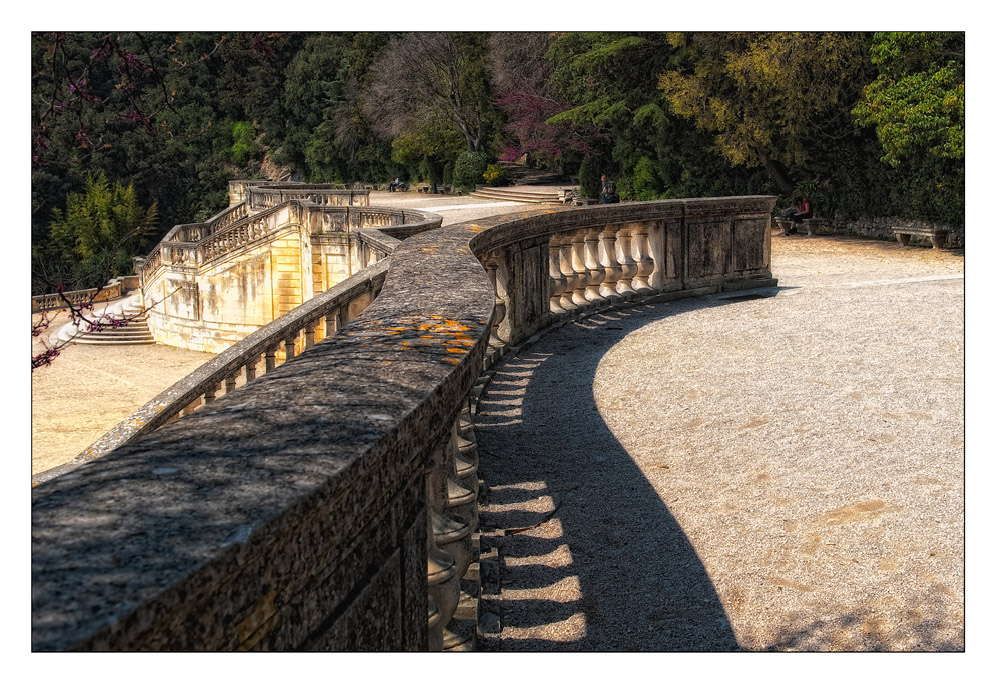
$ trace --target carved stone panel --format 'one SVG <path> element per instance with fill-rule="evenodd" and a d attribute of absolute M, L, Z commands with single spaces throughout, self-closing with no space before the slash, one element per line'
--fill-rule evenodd
<path fill-rule="evenodd" d="M 653 223 L 649 233 L 650 252 L 655 264 L 654 270 L 650 279 L 650 286 L 656 290 L 669 290 L 673 284 L 680 283 L 681 245 L 681 223 L 677 220 L 668 221 L 662 220 Z"/>
<path fill-rule="evenodd" d="M 508 295 L 512 300 L 509 307 L 508 318 L 514 337 L 529 335 L 534 331 L 538 321 L 549 312 L 549 244 L 542 244 L 522 250 L 510 250 L 509 261 L 511 272 Z"/>
<path fill-rule="evenodd" d="M 733 237 L 734 248 L 733 255 L 733 269 L 735 273 L 740 272 L 767 268 L 769 259 L 765 249 L 766 244 L 765 233 L 769 231 L 767 219 L 751 218 L 749 219 L 739 219 L 734 222 Z"/>
<path fill-rule="evenodd" d="M 691 222 L 687 225 L 688 243 L 687 280 L 691 281 L 724 275 L 729 258 L 729 220 L 711 220 Z"/>

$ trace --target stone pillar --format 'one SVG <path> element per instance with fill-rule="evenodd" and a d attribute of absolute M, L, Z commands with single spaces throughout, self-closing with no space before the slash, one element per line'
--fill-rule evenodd
<path fill-rule="evenodd" d="M 616 283 L 616 290 L 617 294 L 627 300 L 632 299 L 636 294 L 631 282 L 638 271 L 638 266 L 631 255 L 631 230 L 628 226 L 624 225 L 619 228 L 617 235 L 617 254 L 620 271 L 620 276 Z"/>
<path fill-rule="evenodd" d="M 584 261 L 588 276 L 587 282 L 584 294 L 586 301 L 596 305 L 605 303 L 605 297 L 600 294 L 600 285 L 605 278 L 605 269 L 599 258 L 599 227 L 590 227 L 584 235 Z"/>
<path fill-rule="evenodd" d="M 549 267 L 551 284 L 550 289 L 551 293 L 550 306 L 551 313 L 556 314 L 566 313 L 566 309 L 561 306 L 561 296 L 567 288 L 567 276 L 561 271 L 560 264 L 560 237 L 555 234 L 550 237 L 549 250 Z"/>

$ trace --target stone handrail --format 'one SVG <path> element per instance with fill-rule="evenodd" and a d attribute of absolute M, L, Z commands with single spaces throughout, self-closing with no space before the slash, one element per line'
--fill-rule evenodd
<path fill-rule="evenodd" d="M 232 253 L 268 239 L 289 224 L 307 224 L 312 232 L 337 231 L 364 226 L 384 227 L 386 233 L 401 238 L 439 225 L 440 218 L 422 211 L 360 206 L 346 206 L 326 205 L 307 200 L 288 200 L 280 204 L 249 215 L 246 206 L 241 204 L 230 208 L 203 224 L 182 224 L 174 227 L 141 264 L 142 284 L 151 283 L 161 269 L 198 269 L 227 257 Z M 280 212 L 285 210 L 292 213 L 292 218 L 283 221 Z"/>
<path fill-rule="evenodd" d="M 774 197 L 744 197 L 535 210 L 432 230 L 409 238 L 393 252 L 381 295 L 348 327 L 238 391 L 33 491 L 33 650 L 383 650 L 460 649 L 473 642 L 473 620 L 459 578 L 472 576 L 476 514 L 476 451 L 467 407 L 469 393 L 486 362 L 559 318 L 641 296 L 671 298 L 771 284 L 769 222 Z"/>
<path fill-rule="evenodd" d="M 246 202 L 240 202 L 226 208 L 203 223 L 179 224 L 174 226 L 142 261 L 141 266 L 138 270 L 143 282 L 150 281 L 157 271 L 163 264 L 162 248 L 164 244 L 178 243 L 185 244 L 193 244 L 207 238 L 213 233 L 226 228 L 248 217 L 248 208 Z"/>
<path fill-rule="evenodd" d="M 34 296 L 31 299 L 31 309 L 32 313 L 58 309 L 66 307 L 66 300 L 75 305 L 85 302 L 105 300 L 120 296 L 122 291 L 122 281 L 116 278 L 101 288 L 93 288 L 82 290 L 78 290 Z"/>
<path fill-rule="evenodd" d="M 369 206 L 369 190 L 333 189 L 326 185 L 283 184 L 269 183 L 255 186 L 248 188 L 248 202 L 250 210 L 260 210 L 277 206 L 289 200 L 308 200 L 317 204 L 327 206 Z"/>

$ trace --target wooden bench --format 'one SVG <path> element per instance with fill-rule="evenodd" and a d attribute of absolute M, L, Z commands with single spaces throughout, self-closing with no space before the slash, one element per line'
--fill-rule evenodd
<path fill-rule="evenodd" d="M 914 235 L 929 238 L 933 248 L 936 249 L 942 248 L 946 241 L 950 231 L 946 229 L 932 228 L 894 227 L 893 231 L 900 243 L 904 246 L 908 246 L 910 237 Z"/>

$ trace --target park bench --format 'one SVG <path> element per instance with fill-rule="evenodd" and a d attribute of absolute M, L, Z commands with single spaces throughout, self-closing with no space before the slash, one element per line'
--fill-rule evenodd
<path fill-rule="evenodd" d="M 801 225 L 807 230 L 807 235 L 812 236 L 819 232 L 827 232 L 828 220 L 824 218 L 815 217 L 803 220 Z M 791 220 L 777 217 L 773 219 L 775 223 L 781 230 L 781 235 L 786 235 L 791 228 L 792 224 Z"/>
<path fill-rule="evenodd" d="M 894 227 L 893 231 L 900 243 L 907 247 L 911 236 L 925 237 L 929 238 L 934 249 L 939 249 L 945 244 L 950 230 L 939 228 Z"/>
<path fill-rule="evenodd" d="M 811 236 L 818 232 L 824 232 L 827 228 L 827 219 L 823 218 L 814 217 L 812 218 L 803 220 L 803 224 L 807 231 L 807 234 Z"/>

